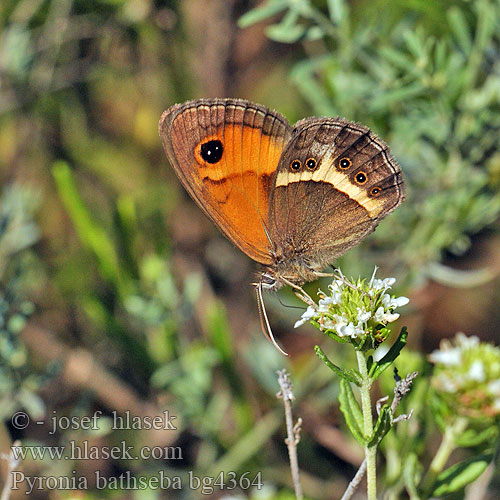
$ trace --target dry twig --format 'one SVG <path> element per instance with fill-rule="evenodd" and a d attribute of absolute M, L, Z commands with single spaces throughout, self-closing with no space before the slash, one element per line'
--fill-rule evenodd
<path fill-rule="evenodd" d="M 12 473 L 16 469 L 20 462 L 13 454 L 12 449 L 9 454 L 0 454 L 0 459 L 3 459 L 7 461 L 8 466 L 5 483 L 0 498 L 0 500 L 9 500 L 12 489 L 13 483 Z M 20 446 L 20 441 L 15 441 L 12 446 Z"/>
<path fill-rule="evenodd" d="M 298 419 L 294 426 L 293 420 L 291 404 L 294 399 L 293 390 L 289 375 L 285 369 L 278 371 L 278 382 L 281 390 L 277 393 L 277 397 L 283 399 L 284 404 L 287 430 L 287 438 L 284 440 L 288 447 L 290 465 L 293 481 L 296 498 L 300 500 L 303 498 L 302 488 L 300 482 L 299 469 L 297 455 L 297 446 L 300 440 L 300 434 L 302 419 Z"/>

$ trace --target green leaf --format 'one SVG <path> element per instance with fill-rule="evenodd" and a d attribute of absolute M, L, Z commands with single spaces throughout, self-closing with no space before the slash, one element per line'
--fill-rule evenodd
<path fill-rule="evenodd" d="M 282 24 L 279 24 L 270 26 L 266 29 L 266 33 L 267 37 L 274 41 L 282 43 L 294 43 L 298 41 L 304 37 L 306 32 L 306 27 L 298 24 L 290 27 Z"/>
<path fill-rule="evenodd" d="M 418 489 L 418 483 L 420 483 L 422 474 L 422 467 L 419 461 L 417 454 L 412 451 L 408 456 L 404 462 L 403 471 L 403 477 L 404 483 L 410 495 L 410 498 L 419 498 Z"/>
<path fill-rule="evenodd" d="M 329 368 L 340 377 L 345 380 L 359 386 L 361 385 L 361 381 L 359 375 L 355 372 L 351 370 L 347 371 L 339 367 L 330 361 L 322 349 L 317 345 L 314 348 L 315 354 L 323 361 L 328 368 Z"/>
<path fill-rule="evenodd" d="M 392 412 L 389 405 L 384 405 L 381 410 L 372 434 L 369 439 L 368 446 L 370 447 L 377 446 L 389 431 L 392 426 Z"/>
<path fill-rule="evenodd" d="M 328 9 L 330 18 L 335 24 L 340 24 L 346 17 L 348 13 L 348 9 L 345 0 L 327 0 Z"/>
<path fill-rule="evenodd" d="M 317 75 L 322 73 L 328 65 L 334 62 L 330 55 L 324 55 L 297 63 L 293 68 L 290 74 L 290 79 L 297 87 L 306 100 L 311 104 L 316 113 L 323 115 L 330 116 L 338 115 L 338 110 L 332 106 L 331 100 L 323 85 L 318 82 Z"/>
<path fill-rule="evenodd" d="M 272 0 L 256 8 L 249 11 L 239 18 L 238 23 L 239 28 L 245 28 L 252 25 L 267 19 L 272 16 L 286 9 L 289 3 L 288 0 Z"/>
<path fill-rule="evenodd" d="M 450 411 L 448 406 L 443 399 L 438 396 L 434 390 L 430 390 L 429 393 L 428 400 L 431 411 L 437 425 L 442 432 L 444 432 L 447 426 L 447 421 L 449 417 Z"/>
<path fill-rule="evenodd" d="M 115 283 L 124 296 L 130 292 L 132 282 L 120 266 L 115 246 L 113 242 L 109 237 L 106 229 L 100 226 L 82 200 L 69 165 L 62 161 L 56 161 L 53 166 L 52 171 L 60 197 L 71 218 L 76 231 L 83 245 L 93 252 L 97 259 L 101 273 L 107 279 Z"/>
<path fill-rule="evenodd" d="M 403 327 L 395 343 L 391 347 L 384 357 L 379 361 L 373 363 L 369 372 L 369 376 L 374 380 L 378 378 L 395 360 L 399 355 L 401 351 L 405 346 L 407 342 L 408 333 L 406 327 Z"/>
<path fill-rule="evenodd" d="M 421 82 L 415 82 L 403 87 L 398 88 L 394 90 L 381 93 L 375 96 L 370 106 L 371 111 L 378 111 L 407 100 L 426 93 L 427 89 Z"/>
<path fill-rule="evenodd" d="M 344 416 L 347 426 L 354 437 L 361 445 L 365 446 L 366 440 L 362 431 L 363 427 L 363 418 L 361 410 L 348 381 L 343 378 L 340 382 L 340 392 L 339 397 L 340 409 Z"/>
<path fill-rule="evenodd" d="M 238 470 L 262 449 L 265 449 L 273 435 L 282 424 L 282 417 L 280 411 L 272 411 L 265 415 L 246 433 L 227 450 L 223 456 L 213 463 L 211 467 L 207 470 L 207 474 L 213 476 L 218 474 L 222 471 Z"/>
<path fill-rule="evenodd" d="M 447 15 L 449 24 L 453 32 L 460 47 L 465 54 L 469 53 L 472 47 L 472 41 L 469 28 L 467 24 L 467 21 L 462 10 L 455 6 L 451 6 L 447 11 Z"/>
<path fill-rule="evenodd" d="M 367 369 L 369 373 L 373 364 L 374 360 L 372 355 L 369 355 L 367 359 Z"/>
<path fill-rule="evenodd" d="M 458 463 L 448 468 L 439 475 L 436 482 L 432 496 L 440 497 L 457 491 L 462 489 L 480 476 L 491 462 L 494 454 L 490 453 L 474 457 Z"/>
<path fill-rule="evenodd" d="M 269 26 L 266 30 L 266 35 L 271 39 L 277 42 L 286 43 L 294 43 L 304 37 L 308 27 L 297 23 L 299 17 L 299 13 L 293 10 L 289 10 L 285 15 L 280 23 Z"/>
<path fill-rule="evenodd" d="M 492 426 L 481 432 L 477 432 L 476 430 L 472 429 L 468 429 L 460 435 L 456 437 L 455 442 L 459 447 L 470 447 L 477 446 L 486 442 L 493 442 L 497 439 L 498 433 L 498 429 L 496 426 Z"/>

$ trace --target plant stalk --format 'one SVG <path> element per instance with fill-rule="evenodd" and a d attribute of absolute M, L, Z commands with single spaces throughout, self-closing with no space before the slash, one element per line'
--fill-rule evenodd
<path fill-rule="evenodd" d="M 422 486 L 423 494 L 422 498 L 429 498 L 432 492 L 433 487 L 439 474 L 444 468 L 449 457 L 455 448 L 455 437 L 463 433 L 467 426 L 467 420 L 462 417 L 458 417 L 453 424 L 446 428 L 442 441 L 429 467 L 429 469 L 423 481 Z"/>
<path fill-rule="evenodd" d="M 367 364 L 365 354 L 360 351 L 356 351 L 359 372 L 362 378 L 362 383 L 360 388 L 361 402 L 361 406 L 363 417 L 364 433 L 367 437 L 373 434 L 373 419 L 370 392 L 372 382 L 368 374 Z M 367 500 L 376 500 L 377 496 L 376 489 L 376 455 L 377 447 L 373 446 L 369 447 L 365 446 L 366 471 L 367 477 Z"/>

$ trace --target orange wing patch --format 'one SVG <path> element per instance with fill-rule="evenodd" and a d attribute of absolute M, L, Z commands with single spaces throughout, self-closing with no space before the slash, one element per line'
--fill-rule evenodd
<path fill-rule="evenodd" d="M 242 101 L 224 104 L 210 103 L 185 108 L 172 117 L 167 126 L 171 142 L 165 146 L 169 158 L 185 187 L 201 208 L 233 243 L 253 259 L 264 264 L 271 264 L 271 245 L 266 233 L 270 192 L 274 174 L 282 152 L 290 134 L 290 127 L 283 118 L 262 108 L 251 106 Z M 168 118 L 168 114 L 159 125 L 162 134 L 163 124 Z"/>

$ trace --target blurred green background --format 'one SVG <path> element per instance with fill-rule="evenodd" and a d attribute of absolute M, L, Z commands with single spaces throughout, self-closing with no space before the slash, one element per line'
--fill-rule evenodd
<path fill-rule="evenodd" d="M 302 311 L 279 304 L 298 305 L 289 291 L 266 297 L 273 330 L 292 357 L 284 360 L 261 336 L 252 287 L 255 265 L 223 239 L 184 192 L 164 157 L 157 131 L 159 116 L 171 104 L 199 97 L 237 97 L 250 99 L 282 112 L 292 123 L 308 115 L 342 116 L 368 125 L 387 142 L 401 165 L 408 188 L 407 201 L 365 241 L 338 262 L 346 275 L 370 277 L 374 264 L 380 267 L 379 275 L 397 277 L 397 291 L 412 298 L 401 323 L 408 326 L 412 348 L 428 352 L 459 330 L 492 341 L 499 340 L 500 272 L 500 2 L 496 0 L 394 0 L 267 1 L 223 0 L 3 0 L 0 6 L 0 346 L 0 449 L 5 452 L 16 438 L 24 444 L 62 446 L 86 441 L 94 445 L 175 446 L 182 451 L 182 459 L 118 460 L 24 460 L 21 469 L 28 475 L 85 476 L 90 490 L 75 493 L 42 489 L 32 493 L 33 498 L 113 498 L 118 499 L 199 498 L 201 491 L 96 489 L 95 470 L 110 479 L 130 470 L 137 477 L 159 474 L 213 476 L 221 471 L 262 472 L 266 490 L 215 491 L 203 498 L 220 498 L 229 493 L 258 498 L 292 498 L 275 370 L 286 366 L 292 372 L 297 398 L 294 412 L 305 420 L 299 454 L 306 496 L 313 498 L 339 497 L 362 459 L 361 449 L 342 434 L 343 423 L 336 405 L 337 384 L 313 356 L 312 347 L 324 340 L 311 328 L 292 329 Z M 159 415 L 166 409 L 176 417 L 177 432 L 127 431 L 69 429 L 50 434 L 50 416 L 84 416 L 101 410 L 110 428 L 112 414 Z M 14 429 L 10 416 L 20 410 L 47 424 Z M 11 498 L 25 498 L 21 488 Z M 2 482 L 7 464 L 0 462 Z M 318 283 L 307 288 L 314 295 Z"/>

